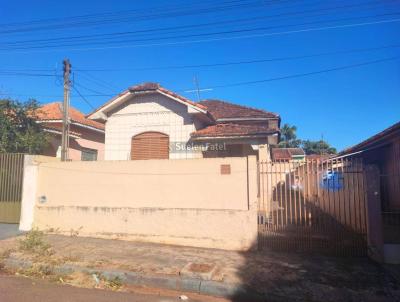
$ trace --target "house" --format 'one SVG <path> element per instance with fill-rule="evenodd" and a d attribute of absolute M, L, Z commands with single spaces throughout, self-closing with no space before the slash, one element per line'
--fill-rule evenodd
<path fill-rule="evenodd" d="M 304 160 L 306 156 L 304 150 L 301 148 L 272 148 L 271 151 L 271 157 L 273 161 L 295 161 Z"/>
<path fill-rule="evenodd" d="M 69 110 L 70 124 L 69 157 L 72 160 L 100 160 L 104 159 L 104 124 L 86 118 L 83 113 L 72 107 Z M 43 155 L 57 157 L 61 157 L 61 146 L 62 124 L 63 115 L 62 108 L 62 104 L 58 102 L 43 105 L 37 112 L 38 123 L 42 123 L 45 131 L 49 133 L 50 137 L 49 146 L 43 151 Z"/>
<path fill-rule="evenodd" d="M 105 160 L 189 158 L 246 156 L 258 154 L 260 145 L 266 146 L 278 143 L 279 135 L 280 118 L 277 114 L 262 110 L 234 104 L 219 100 L 206 100 L 199 102 L 194 102 L 163 87 L 156 83 L 143 83 L 129 88 L 102 105 L 87 116 L 90 119 L 105 123 Z"/>
<path fill-rule="evenodd" d="M 349 156 L 361 158 L 364 165 L 374 165 L 378 167 L 379 173 L 380 194 L 382 217 L 382 221 L 385 261 L 400 263 L 400 121 L 390 127 L 363 141 L 356 145 L 346 149 L 339 153 L 339 156 Z"/>
<path fill-rule="evenodd" d="M 399 122 L 356 145 L 346 149 L 339 153 L 339 157 L 344 155 L 358 157 L 362 158 L 364 165 L 372 164 L 377 165 L 380 171 L 381 197 L 383 210 L 392 211 L 400 211 L 400 137 L 400 122 Z"/>

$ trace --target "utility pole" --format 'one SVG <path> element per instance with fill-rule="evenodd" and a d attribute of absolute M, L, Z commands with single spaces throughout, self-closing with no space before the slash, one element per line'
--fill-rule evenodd
<path fill-rule="evenodd" d="M 71 65 L 68 59 L 64 59 L 63 62 L 63 82 L 64 96 L 62 109 L 63 115 L 62 139 L 61 146 L 61 161 L 69 161 L 69 126 L 70 122 L 69 119 L 70 87 L 70 81 Z"/>

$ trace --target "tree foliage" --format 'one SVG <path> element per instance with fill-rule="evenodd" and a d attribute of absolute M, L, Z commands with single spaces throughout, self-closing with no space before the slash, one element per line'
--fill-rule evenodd
<path fill-rule="evenodd" d="M 292 126 L 288 124 L 284 124 L 282 128 L 281 129 L 281 140 L 279 144 L 279 147 L 284 148 L 296 148 L 300 146 L 301 144 L 301 140 L 297 138 L 297 133 L 296 135 L 297 128 L 296 126 Z"/>
<path fill-rule="evenodd" d="M 324 155 L 329 154 L 334 154 L 338 151 L 333 147 L 323 140 L 316 141 L 306 140 L 302 142 L 302 147 L 307 155 L 312 154 Z"/>
<path fill-rule="evenodd" d="M 315 141 L 298 139 L 296 134 L 297 128 L 295 125 L 284 124 L 281 130 L 281 140 L 279 144 L 279 148 L 295 148 L 299 147 L 303 148 L 307 155 L 314 154 L 323 155 L 330 154 L 334 154 L 338 151 L 327 142 L 323 140 Z"/>
<path fill-rule="evenodd" d="M 9 99 L 0 99 L 0 153 L 21 153 L 38 154 L 47 146 L 48 142 L 47 134 L 43 130 L 41 124 L 37 123 L 37 117 L 36 115 L 39 107 L 37 102 L 34 99 L 26 102 L 21 102 Z"/>

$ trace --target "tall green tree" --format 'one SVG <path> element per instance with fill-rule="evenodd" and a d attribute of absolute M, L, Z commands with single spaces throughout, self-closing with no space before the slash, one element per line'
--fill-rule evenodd
<path fill-rule="evenodd" d="M 48 144 L 48 136 L 43 130 L 41 124 L 37 123 L 37 114 L 39 107 L 38 103 L 34 100 L 30 100 L 26 102 L 21 102 L 9 99 L 0 99 L 0 153 L 20 153 L 39 154 Z"/>
<path fill-rule="evenodd" d="M 324 155 L 337 153 L 337 150 L 328 143 L 326 141 L 322 140 L 316 141 L 306 140 L 302 142 L 302 147 L 307 155 L 312 154 Z"/>
<path fill-rule="evenodd" d="M 296 135 L 297 127 L 293 125 L 292 126 L 286 123 L 281 128 L 281 139 L 279 145 L 280 148 L 295 148 L 300 146 L 301 144 L 301 140 L 297 138 L 297 133 Z"/>
<path fill-rule="evenodd" d="M 312 154 L 326 155 L 327 154 L 334 154 L 338 151 L 327 142 L 323 140 L 315 141 L 298 139 L 296 134 L 297 128 L 296 126 L 285 123 L 281 129 L 281 139 L 278 147 L 283 148 L 295 148 L 299 147 L 303 148 L 307 155 Z"/>

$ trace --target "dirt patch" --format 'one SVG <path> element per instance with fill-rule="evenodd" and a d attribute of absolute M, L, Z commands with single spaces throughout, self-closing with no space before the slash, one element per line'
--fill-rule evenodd
<path fill-rule="evenodd" d="M 190 263 L 189 268 L 188 268 L 191 272 L 198 273 L 207 273 L 212 271 L 213 268 L 214 270 L 215 265 L 207 264 Z"/>

